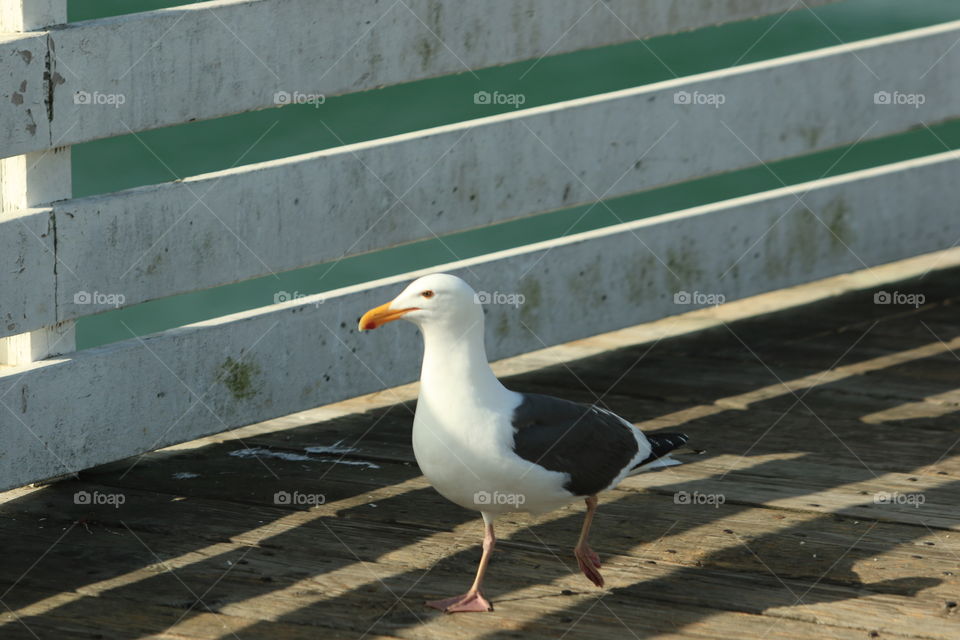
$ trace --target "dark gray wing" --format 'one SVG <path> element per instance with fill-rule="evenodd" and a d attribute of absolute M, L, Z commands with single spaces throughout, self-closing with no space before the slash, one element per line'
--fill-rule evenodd
<path fill-rule="evenodd" d="M 625 469 L 638 453 L 638 444 L 631 427 L 613 414 L 598 408 L 540 394 L 522 394 L 522 403 L 515 409 L 512 419 L 514 430 L 514 450 L 520 457 L 549 470 L 568 473 L 571 477 L 563 487 L 575 495 L 583 496 L 592 495 L 604 489 Z"/>

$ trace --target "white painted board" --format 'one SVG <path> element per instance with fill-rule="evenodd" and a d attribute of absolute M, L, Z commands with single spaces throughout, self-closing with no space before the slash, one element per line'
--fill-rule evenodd
<path fill-rule="evenodd" d="M 607 0 L 594 3 L 577 0 L 524 0 L 517 2 L 466 2 L 451 0 L 218 0 L 65 25 L 42 35 L 23 36 L 0 47 L 0 122 L 16 122 L 14 128 L 0 127 L 0 155 L 12 155 L 195 120 L 277 106 L 276 94 L 329 96 L 589 48 L 800 8 L 794 0 L 713 0 L 680 9 L 680 1 Z M 49 115 L 36 89 L 43 85 L 44 62 L 49 52 L 53 79 Z M 29 83 L 30 97 L 21 105 L 11 105 L 3 94 L 23 80 Z M 18 50 L 31 51 L 34 63 L 25 67 L 13 53 Z M 25 135 L 23 125 L 31 119 L 38 125 L 34 134 Z M 809 7 L 834 0 L 805 0 Z"/>
<path fill-rule="evenodd" d="M 441 269 L 462 275 L 480 291 L 523 294 L 523 305 L 488 305 L 486 330 L 489 356 L 503 357 L 691 310 L 696 304 L 677 304 L 677 293 L 721 294 L 730 300 L 948 247 L 960 236 L 960 181 L 956 180 L 960 153 L 951 152 L 580 234 L 445 266 Z M 368 334 L 358 334 L 355 323 L 365 310 L 392 298 L 416 272 L 202 323 L 137 340 L 132 340 L 0 373 L 0 438 L 0 489 L 17 485 L 406 382 L 417 377 L 421 347 L 413 327 L 397 323 Z"/>
<path fill-rule="evenodd" d="M 58 302 L 61 320 L 112 308 L 73 304 L 77 291 L 123 294 L 126 305 L 292 269 L 350 255 L 651 188 L 870 139 L 960 116 L 960 47 L 949 48 L 960 36 L 960 23 L 848 45 L 691 77 L 244 167 L 167 184 L 56 204 L 59 260 L 68 268 L 59 271 Z M 923 96 L 923 104 L 890 104 L 875 100 L 876 92 L 897 87 L 897 95 Z M 696 104 L 694 96 L 722 96 L 723 104 Z M 922 79 L 916 71 L 926 65 L 932 68 Z"/>

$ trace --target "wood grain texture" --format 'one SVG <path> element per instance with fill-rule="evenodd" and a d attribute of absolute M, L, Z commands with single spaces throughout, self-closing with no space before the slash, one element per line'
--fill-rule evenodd
<path fill-rule="evenodd" d="M 48 212 L 46 230 L 37 232 L 33 209 L 72 197 L 71 154 L 69 146 L 47 151 L 27 153 L 17 156 L 0 158 L 0 222 L 9 223 L 4 235 L 6 241 L 19 240 L 17 247 L 4 247 L 6 256 L 15 261 L 15 268 L 4 269 L 4 276 L 10 280 L 11 293 L 13 300 L 3 302 L 5 332 L 0 334 L 0 365 L 24 364 L 75 350 L 73 322 L 55 324 L 49 320 L 56 317 L 55 217 Z M 67 17 L 67 0 L 36 0 L 30 3 L 20 0 L 11 0 L 0 4 L 0 32 L 25 32 L 66 22 Z M 38 85 L 29 90 L 29 81 L 9 79 L 9 103 L 16 106 L 35 105 Z M 39 85 L 49 99 L 49 91 L 58 79 L 49 60 L 36 60 L 35 69 L 42 63 L 44 67 L 43 85 Z M 16 50 L 15 68 L 34 63 L 35 48 Z M 27 125 L 13 118 L 4 126 L 21 127 L 34 134 L 37 130 L 31 108 L 27 106 L 25 114 L 32 122 Z M 10 337 L 8 332 L 16 333 L 23 321 L 29 321 L 35 330 Z"/>
<path fill-rule="evenodd" d="M 439 270 L 461 274 L 479 290 L 524 295 L 521 305 L 489 305 L 486 321 L 490 357 L 500 358 L 687 311 L 708 303 L 678 305 L 676 295 L 696 292 L 722 294 L 728 301 L 941 248 L 960 235 L 952 200 L 941 195 L 957 189 L 952 153 L 801 185 L 804 200 L 798 207 L 794 187 L 545 242 L 204 322 L 157 335 L 82 352 L 73 357 L 0 374 L 0 382 L 9 386 L 8 397 L 21 398 L 22 411 L 5 418 L 17 445 L 0 455 L 0 476 L 8 487 L 383 388 L 415 380 L 418 370 L 415 347 L 395 334 L 414 335 L 408 327 L 358 336 L 355 324 L 364 311 L 392 298 L 412 277 Z M 904 231 L 898 224 L 902 210 L 915 209 L 914 226 Z M 604 273 L 624 273 L 624 278 L 596 286 Z M 919 182 L 913 170 L 924 172 L 922 193 L 910 188 Z M 130 422 L 139 425 L 136 433 L 126 430 Z"/>
<path fill-rule="evenodd" d="M 960 64 L 960 50 L 951 51 L 920 80 L 915 70 L 939 56 L 960 34 L 960 27 L 953 23 L 911 32 L 706 74 L 229 170 L 172 183 L 61 203 L 56 208 L 61 260 L 71 269 L 57 303 L 64 320 L 108 308 L 73 305 L 76 290 L 122 293 L 130 304 L 285 271 L 370 251 L 608 198 L 874 138 L 959 116 L 960 87 L 949 80 Z M 875 104 L 874 95 L 885 87 L 925 96 L 921 106 Z M 920 186 L 916 198 L 955 198 L 950 181 Z M 678 91 L 690 96 L 724 96 L 723 105 L 677 104 Z M 881 81 L 870 74 L 873 68 L 885 70 Z M 929 249 L 905 245 L 914 255 Z"/>
<path fill-rule="evenodd" d="M 15 335 L 35 328 L 52 325 L 56 322 L 54 250 L 53 213 L 50 209 L 27 209 L 0 217 L 0 268 L 3 274 L 0 284 L 2 304 L 0 308 L 0 336 Z"/>
<path fill-rule="evenodd" d="M 26 81 L 32 94 L 18 105 L 0 99 L 0 118 L 19 125 L 0 130 L 0 154 L 10 155 L 195 120 L 276 106 L 276 92 L 334 95 L 621 42 L 798 8 L 791 0 L 718 0 L 689 11 L 679 11 L 668 2 L 642 3 L 620 0 L 592 4 L 568 0 L 525 0 L 519 3 L 463 4 L 452 0 L 366 1 L 345 4 L 331 0 L 216 0 L 161 10 L 69 24 L 49 32 L 17 38 L 0 46 L 0 78 L 8 77 L 17 83 L 2 83 L 2 91 Z M 45 59 L 49 55 L 55 80 L 49 93 L 41 91 Z M 31 51 L 34 62 L 26 68 L 14 52 Z M 806 0 L 810 7 L 833 0 Z M 78 94 L 90 99 L 76 103 Z"/>
<path fill-rule="evenodd" d="M 817 412 L 836 433 L 835 450 L 847 443 L 871 466 L 819 447 L 820 424 L 800 408 L 762 439 L 759 427 L 773 425 L 779 407 L 767 401 L 725 408 L 726 423 L 690 417 L 681 427 L 709 452 L 665 471 L 636 475 L 603 496 L 591 539 L 602 560 L 609 589 L 594 591 L 577 571 L 571 554 L 584 510 L 578 504 L 537 518 L 510 514 L 497 520 L 498 544 L 485 587 L 497 611 L 468 619 L 431 613 L 422 602 L 464 588 L 479 556 L 482 528 L 478 514 L 452 506 L 429 486 L 412 461 L 409 440 L 413 406 L 391 403 L 390 391 L 328 407 L 316 414 L 340 417 L 314 423 L 293 419 L 117 462 L 45 488 L 0 495 L 0 544 L 9 551 L 0 579 L 9 609 L 0 614 L 0 632 L 17 639 L 23 625 L 49 635 L 96 629 L 103 637 L 220 638 L 231 632 L 245 638 L 376 637 L 448 639 L 575 636 L 603 640 L 622 637 L 791 639 L 888 637 L 952 640 L 958 633 L 957 503 L 960 453 L 925 433 L 955 433 L 955 410 L 918 429 L 906 421 L 868 424 L 850 419 L 852 404 L 867 412 L 925 402 L 923 388 L 902 386 L 893 398 L 883 390 L 896 387 L 902 364 L 925 364 L 933 355 L 873 367 L 878 352 L 910 354 L 922 340 L 913 329 L 957 323 L 953 306 L 957 268 L 891 284 L 905 290 L 921 284 L 931 295 L 926 305 L 908 316 L 888 305 L 872 305 L 859 289 L 803 307 L 781 309 L 695 334 L 666 337 L 630 369 L 651 343 L 616 342 L 612 351 L 550 363 L 507 380 L 516 388 L 550 388 L 568 398 L 586 387 L 605 393 L 617 375 L 628 375 L 603 402 L 651 425 L 659 417 L 719 402 L 718 395 L 763 389 L 773 375 L 751 366 L 731 347 L 732 332 L 744 336 L 784 375 L 831 369 L 823 352 L 868 369 L 877 389 L 862 386 L 817 406 Z M 883 342 L 845 342 L 843 329 L 859 319 L 872 323 Z M 318 506 L 276 501 L 280 491 L 324 497 Z M 77 494 L 124 497 L 121 505 L 77 502 Z M 945 472 L 923 470 L 922 459 L 946 456 Z M 666 387 L 686 378 L 685 394 L 666 393 L 655 385 L 659 376 Z M 716 506 L 680 498 L 694 493 L 725 498 Z M 877 498 L 889 495 L 924 496 L 918 506 Z M 309 448 L 333 446 L 353 448 L 342 456 L 310 452 Z M 806 367 L 796 354 L 802 344 L 814 354 Z M 579 342 L 581 351 L 606 341 L 600 336 Z M 379 406 L 354 415 L 348 407 Z M 253 448 L 261 458 L 235 455 Z"/>

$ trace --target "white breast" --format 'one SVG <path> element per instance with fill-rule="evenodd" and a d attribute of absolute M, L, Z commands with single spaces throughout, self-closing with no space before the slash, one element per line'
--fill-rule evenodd
<path fill-rule="evenodd" d="M 523 511 L 538 513 L 555 509 L 573 500 L 574 496 L 562 487 L 568 479 L 567 474 L 547 470 L 518 457 L 512 450 L 512 410 L 519 402 L 519 393 L 508 399 L 513 405 L 495 408 L 480 407 L 462 398 L 445 402 L 440 412 L 422 397 L 418 405 L 413 431 L 413 449 L 420 468 L 428 480 L 444 497 L 465 508 L 492 513 Z"/>

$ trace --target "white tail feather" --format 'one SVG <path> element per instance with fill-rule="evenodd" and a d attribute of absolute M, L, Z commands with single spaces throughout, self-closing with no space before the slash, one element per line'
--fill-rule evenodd
<path fill-rule="evenodd" d="M 640 466 L 635 469 L 636 472 L 646 471 L 652 469 L 678 465 L 683 464 L 681 461 L 674 459 L 668 455 L 665 455 L 647 464 Z"/>

